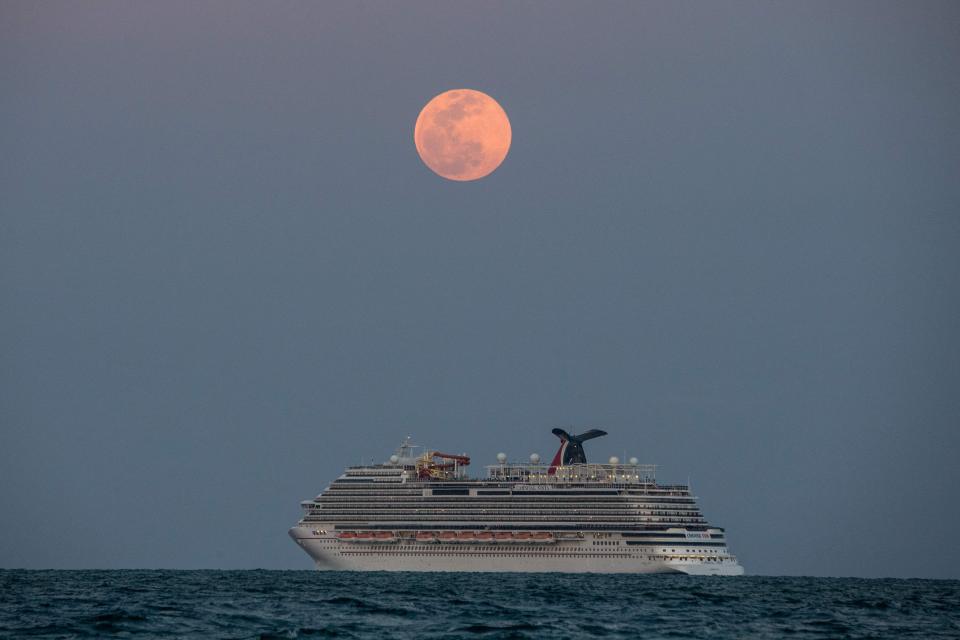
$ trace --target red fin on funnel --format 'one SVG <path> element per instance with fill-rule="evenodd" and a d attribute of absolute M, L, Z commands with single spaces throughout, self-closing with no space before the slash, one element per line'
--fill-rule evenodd
<path fill-rule="evenodd" d="M 567 444 L 567 440 L 561 437 L 561 444 L 548 470 L 548 475 L 554 475 L 558 466 L 562 464 L 563 453 L 565 448 Z"/>

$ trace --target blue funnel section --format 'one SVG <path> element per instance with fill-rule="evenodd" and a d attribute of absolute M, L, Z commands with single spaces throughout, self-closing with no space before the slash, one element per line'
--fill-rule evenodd
<path fill-rule="evenodd" d="M 607 435 L 607 432 L 597 429 L 593 429 L 578 435 L 571 435 L 562 429 L 556 428 L 551 431 L 561 439 L 561 447 L 554 464 L 567 465 L 587 462 L 582 443 L 591 439 Z"/>

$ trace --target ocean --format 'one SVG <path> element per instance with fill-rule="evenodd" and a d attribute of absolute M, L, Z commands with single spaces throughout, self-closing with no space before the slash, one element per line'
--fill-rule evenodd
<path fill-rule="evenodd" d="M 180 637 L 245 638 L 551 638 L 960 638 L 960 581 L 774 577 L 692 577 L 679 575 L 358 573 L 302 571 L 49 571 L 0 570 L 0 636 L 13 638 Z"/>

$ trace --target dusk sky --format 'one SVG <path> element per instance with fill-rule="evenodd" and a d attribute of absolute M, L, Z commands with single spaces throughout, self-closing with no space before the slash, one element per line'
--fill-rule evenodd
<path fill-rule="evenodd" d="M 501 451 L 516 459 L 555 453 L 554 427 L 605 429 L 610 435 L 586 444 L 589 459 L 629 455 L 657 465 L 661 482 L 690 482 L 709 521 L 727 529 L 732 549 L 749 574 L 960 577 L 960 463 L 960 3 L 954 2 L 284 2 L 5 2 L 0 12 L 0 568 L 311 568 L 310 559 L 286 536 L 306 500 L 360 458 L 385 460 L 408 433 L 420 445 L 472 455 L 475 475 Z M 445 180 L 423 165 L 413 144 L 414 122 L 430 98 L 455 87 L 479 90 L 495 98 L 510 118 L 513 146 L 497 171 L 473 183 Z"/>

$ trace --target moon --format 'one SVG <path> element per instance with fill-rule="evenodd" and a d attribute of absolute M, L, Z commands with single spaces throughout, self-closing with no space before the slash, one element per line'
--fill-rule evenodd
<path fill-rule="evenodd" d="M 422 109 L 416 121 L 414 132 L 414 140 L 417 151 L 423 162 L 438 175 L 454 181 L 471 181 L 485 177 L 498 168 L 505 158 L 511 145 L 512 131 L 508 117 L 498 102 L 485 93 L 470 89 L 453 89 L 435 96 Z"/>

